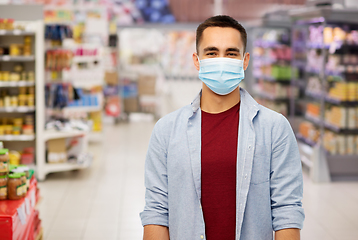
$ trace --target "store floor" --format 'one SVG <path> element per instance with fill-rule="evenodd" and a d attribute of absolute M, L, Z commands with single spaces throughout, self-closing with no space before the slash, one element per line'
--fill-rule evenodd
<path fill-rule="evenodd" d="M 44 228 L 45 240 L 102 239 L 138 240 L 142 239 L 142 227 L 140 222 L 139 213 L 144 207 L 144 160 L 151 131 L 154 125 L 153 123 L 129 123 L 116 126 L 106 126 L 103 144 L 91 144 L 90 151 L 96 156 L 91 168 L 79 171 L 63 173 L 50 174 L 44 182 L 38 183 L 43 199 L 40 205 L 40 214 Z M 301 240 L 356 240 L 358 235 L 358 182 L 337 182 L 329 184 L 313 184 L 305 174 L 304 177 L 304 204 L 306 219 Z"/>

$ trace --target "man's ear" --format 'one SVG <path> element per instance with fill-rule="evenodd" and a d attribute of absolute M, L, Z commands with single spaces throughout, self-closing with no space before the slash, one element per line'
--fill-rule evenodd
<path fill-rule="evenodd" d="M 249 52 L 246 52 L 244 56 L 244 61 L 243 66 L 245 71 L 247 69 L 249 64 L 250 56 Z"/>
<path fill-rule="evenodd" d="M 198 58 L 198 54 L 197 53 L 193 53 L 192 57 L 195 68 L 199 71 L 200 69 L 200 64 Z"/>

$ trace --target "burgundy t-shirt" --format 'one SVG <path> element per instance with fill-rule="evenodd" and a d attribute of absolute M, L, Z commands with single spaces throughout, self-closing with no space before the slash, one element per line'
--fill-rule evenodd
<path fill-rule="evenodd" d="M 201 152 L 201 201 L 205 224 L 206 236 L 206 240 L 216 240 L 220 239 L 231 240 L 235 240 L 236 216 L 236 172 L 237 150 L 238 137 L 239 117 L 240 102 L 230 109 L 221 113 L 216 114 L 212 114 L 202 111 L 202 116 L 201 139 L 202 143 Z"/>

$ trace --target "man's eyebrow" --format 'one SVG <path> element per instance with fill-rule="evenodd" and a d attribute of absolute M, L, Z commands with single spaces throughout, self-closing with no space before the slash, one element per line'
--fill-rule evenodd
<path fill-rule="evenodd" d="M 210 46 L 206 48 L 205 47 L 204 52 L 211 51 L 218 51 L 220 50 L 216 47 L 211 46 L 210 48 Z"/>
<path fill-rule="evenodd" d="M 238 48 L 229 48 L 225 51 L 228 52 L 236 52 L 240 53 L 240 49 Z"/>

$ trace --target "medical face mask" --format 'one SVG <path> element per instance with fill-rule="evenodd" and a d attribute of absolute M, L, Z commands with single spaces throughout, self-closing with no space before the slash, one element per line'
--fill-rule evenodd
<path fill-rule="evenodd" d="M 244 79 L 244 75 L 243 60 L 234 59 L 230 58 L 210 58 L 201 60 L 198 58 L 200 64 L 199 77 L 211 90 L 217 94 L 222 95 L 226 95 L 230 93 L 236 89 L 241 81 Z"/>

